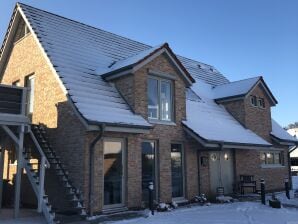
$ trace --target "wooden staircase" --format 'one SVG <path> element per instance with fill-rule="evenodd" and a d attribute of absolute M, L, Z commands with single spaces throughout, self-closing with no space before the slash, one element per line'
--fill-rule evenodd
<path fill-rule="evenodd" d="M 26 171 L 27 176 L 32 186 L 34 192 L 37 196 L 37 197 L 41 194 L 42 194 L 42 198 L 41 202 L 39 202 L 41 207 L 41 211 L 42 211 L 48 224 L 56 224 L 61 223 L 56 219 L 55 215 L 55 213 L 52 209 L 52 207 L 50 204 L 48 200 L 48 196 L 44 194 L 43 186 L 41 189 L 40 184 L 41 186 L 40 177 L 40 169 L 38 165 L 38 164 L 30 162 L 31 158 L 31 157 L 30 153 L 23 152 L 24 156 L 24 167 Z"/>
<path fill-rule="evenodd" d="M 31 128 L 33 133 L 36 138 L 37 141 L 41 147 L 46 157 L 49 162 L 52 169 L 54 169 L 55 173 L 55 174 L 59 179 L 68 197 L 67 197 L 70 204 L 80 217 L 85 218 L 87 214 L 83 202 L 82 192 L 81 192 L 76 188 L 74 186 L 71 181 L 69 177 L 69 172 L 68 172 L 60 159 L 60 157 L 56 155 L 56 154 L 48 140 L 45 129 L 43 126 L 39 125 L 31 125 Z"/>

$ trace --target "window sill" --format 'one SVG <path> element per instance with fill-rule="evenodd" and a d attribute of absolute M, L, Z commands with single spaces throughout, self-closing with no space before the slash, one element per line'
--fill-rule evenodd
<path fill-rule="evenodd" d="M 264 169 L 269 168 L 285 168 L 285 166 L 280 164 L 263 164 L 262 163 L 261 168 L 266 168 Z"/>
<path fill-rule="evenodd" d="M 149 123 L 154 124 L 168 125 L 172 126 L 176 126 L 176 123 L 175 123 L 171 121 L 164 121 L 160 120 L 148 119 Z"/>

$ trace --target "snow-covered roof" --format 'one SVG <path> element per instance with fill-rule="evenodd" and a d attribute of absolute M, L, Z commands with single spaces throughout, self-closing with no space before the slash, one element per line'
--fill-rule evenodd
<path fill-rule="evenodd" d="M 224 106 L 216 104 L 212 98 L 213 91 L 211 85 L 207 84 L 202 81 L 197 81 L 192 87 L 190 91 L 188 91 L 186 108 L 187 112 L 187 120 L 183 122 L 187 127 L 195 133 L 201 138 L 205 140 L 217 142 L 242 144 L 266 146 L 272 145 L 260 137 L 250 130 L 243 127 L 231 114 L 227 112 Z M 197 97 L 194 95 L 197 94 Z"/>
<path fill-rule="evenodd" d="M 105 81 L 97 72 L 107 70 L 112 64 L 114 68 L 124 66 L 130 63 L 132 59 L 136 60 L 144 53 L 152 52 L 155 49 L 148 45 L 122 37 L 112 33 L 99 29 L 65 18 L 24 4 L 18 3 L 19 8 L 32 29 L 46 53 L 75 106 L 85 119 L 91 122 L 95 122 L 110 123 L 120 125 L 128 125 L 144 127 L 150 127 L 149 123 L 139 115 L 134 114 L 115 88 L 111 83 Z M 177 55 L 177 57 L 190 74 L 195 78 L 200 78 L 212 85 L 228 83 L 229 81 L 213 67 L 209 65 Z M 3 54 L 3 46 L 0 55 Z"/>
<path fill-rule="evenodd" d="M 296 142 L 294 143 L 298 144 L 298 139 L 297 139 L 291 135 L 284 129 L 273 119 L 272 120 L 272 130 L 271 135 L 272 135 L 278 139 L 282 141 L 289 142 Z"/>
<path fill-rule="evenodd" d="M 232 82 L 220 85 L 215 86 L 213 89 L 213 95 L 214 99 L 220 99 L 238 96 L 242 96 L 247 94 L 261 78 L 262 77 L 255 77 L 247 79 Z"/>

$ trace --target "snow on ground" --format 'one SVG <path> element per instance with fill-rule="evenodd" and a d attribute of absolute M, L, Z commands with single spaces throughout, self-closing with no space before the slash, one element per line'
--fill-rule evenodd
<path fill-rule="evenodd" d="M 123 220 L 112 223 L 117 224 L 171 224 L 175 223 L 192 224 L 200 223 L 201 224 L 298 224 L 298 210 L 293 208 L 274 209 L 256 202 L 239 202 L 235 203 L 223 204 L 218 205 L 191 207 L 193 208 L 183 208 L 175 210 L 171 212 L 157 213 L 156 215 L 145 218 L 139 218 L 128 220 Z"/>

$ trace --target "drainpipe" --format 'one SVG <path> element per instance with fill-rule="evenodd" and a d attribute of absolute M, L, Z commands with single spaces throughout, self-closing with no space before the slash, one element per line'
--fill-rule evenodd
<path fill-rule="evenodd" d="M 92 216 L 93 216 L 93 205 L 94 199 L 93 201 L 94 189 L 94 158 L 95 146 L 98 141 L 100 141 L 103 135 L 105 127 L 104 124 L 100 126 L 100 132 L 90 144 L 89 147 L 89 215 Z"/>

